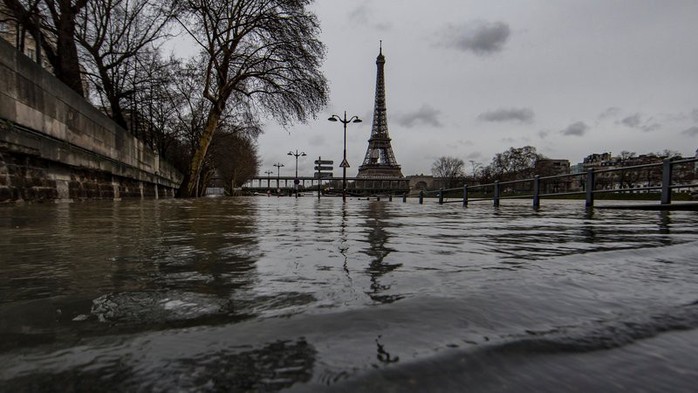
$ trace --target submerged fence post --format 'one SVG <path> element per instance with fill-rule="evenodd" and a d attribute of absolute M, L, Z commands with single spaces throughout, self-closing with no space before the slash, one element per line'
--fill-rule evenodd
<path fill-rule="evenodd" d="M 466 183 L 463 187 L 463 207 L 467 207 L 468 205 L 468 187 Z"/>
<path fill-rule="evenodd" d="M 663 162 L 662 183 L 661 194 L 661 204 L 671 204 L 671 190 L 672 168 L 672 164 L 671 159 L 665 159 Z"/>
<path fill-rule="evenodd" d="M 393 194 L 389 194 L 388 199 L 390 201 L 392 201 L 393 196 L 391 195 Z"/>
<path fill-rule="evenodd" d="M 407 201 L 407 193 L 403 193 L 403 195 L 402 199 L 403 203 L 406 203 Z"/>
<path fill-rule="evenodd" d="M 540 177 L 539 175 L 535 175 L 533 182 L 533 208 L 538 209 L 540 206 Z"/>
<path fill-rule="evenodd" d="M 595 187 L 595 176 L 594 169 L 592 168 L 587 171 L 586 188 L 586 200 L 585 207 L 593 207 L 594 203 L 594 196 L 593 192 Z"/>
<path fill-rule="evenodd" d="M 423 200 L 424 194 L 423 190 L 420 190 L 419 195 L 419 203 L 420 205 L 423 204 Z"/>
<path fill-rule="evenodd" d="M 442 187 L 439 191 L 439 203 L 440 205 L 444 203 L 443 202 L 444 197 L 443 196 L 444 190 Z"/>
<path fill-rule="evenodd" d="M 494 182 L 494 194 L 493 203 L 494 207 L 499 207 L 500 201 L 500 185 L 498 180 Z"/>

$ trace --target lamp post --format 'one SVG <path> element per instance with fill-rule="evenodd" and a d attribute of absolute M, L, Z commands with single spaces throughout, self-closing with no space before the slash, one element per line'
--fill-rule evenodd
<path fill-rule="evenodd" d="M 295 175 L 294 182 L 295 196 L 297 199 L 298 195 L 298 187 L 299 183 L 298 174 L 298 158 L 301 156 L 306 156 L 306 152 L 300 152 L 296 149 L 295 153 L 292 151 L 288 151 L 287 155 L 296 157 L 295 158 Z"/>
<path fill-rule="evenodd" d="M 268 181 L 267 188 L 270 189 L 270 175 L 274 173 L 272 172 L 274 171 L 268 170 L 264 172 L 267 176 Z"/>
<path fill-rule="evenodd" d="M 275 167 L 277 167 L 277 192 L 280 196 L 280 168 L 285 166 L 283 165 L 285 164 L 278 163 L 278 162 L 272 165 Z"/>
<path fill-rule="evenodd" d="M 340 165 L 343 170 L 343 180 L 342 195 L 343 201 L 346 201 L 346 169 L 349 165 L 346 156 L 346 131 L 348 123 L 359 123 L 363 121 L 357 116 L 352 116 L 351 118 L 347 119 L 346 111 L 345 110 L 343 118 L 337 115 L 333 115 L 327 120 L 334 122 L 338 121 L 343 123 L 343 160 Z"/>

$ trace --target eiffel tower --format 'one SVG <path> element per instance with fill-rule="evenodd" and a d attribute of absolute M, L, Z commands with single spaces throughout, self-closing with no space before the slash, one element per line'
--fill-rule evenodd
<path fill-rule="evenodd" d="M 367 179 L 390 178 L 403 178 L 400 166 L 395 158 L 391 145 L 391 139 L 388 132 L 386 108 L 384 73 L 385 58 L 382 53 L 382 43 L 381 41 L 379 53 L 376 60 L 377 68 L 377 73 L 374 110 L 372 128 L 371 134 L 367 151 L 365 157 L 361 166 L 359 167 L 357 177 Z"/>

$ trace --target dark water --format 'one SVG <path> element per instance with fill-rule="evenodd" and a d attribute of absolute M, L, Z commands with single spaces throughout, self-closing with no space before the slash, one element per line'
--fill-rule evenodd
<path fill-rule="evenodd" d="M 698 220 L 697 212 L 585 211 L 581 202 L 547 202 L 536 213 L 525 203 L 507 202 L 498 211 L 487 205 L 461 206 L 356 200 L 264 197 L 256 198 L 0 206 L 0 392 L 103 391 L 138 392 L 299 391 L 509 391 L 516 392 L 601 391 L 694 392 L 698 375 Z"/>

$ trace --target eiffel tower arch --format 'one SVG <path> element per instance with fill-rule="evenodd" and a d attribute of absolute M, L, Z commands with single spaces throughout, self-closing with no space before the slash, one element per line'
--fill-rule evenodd
<path fill-rule="evenodd" d="M 382 42 L 376 61 L 377 71 L 374 112 L 373 117 L 372 129 L 366 154 L 362 164 L 358 170 L 357 178 L 362 179 L 367 179 L 403 178 L 400 165 L 398 164 L 392 149 L 388 130 L 385 91 L 385 79 L 384 72 L 385 58 L 382 52 Z"/>

